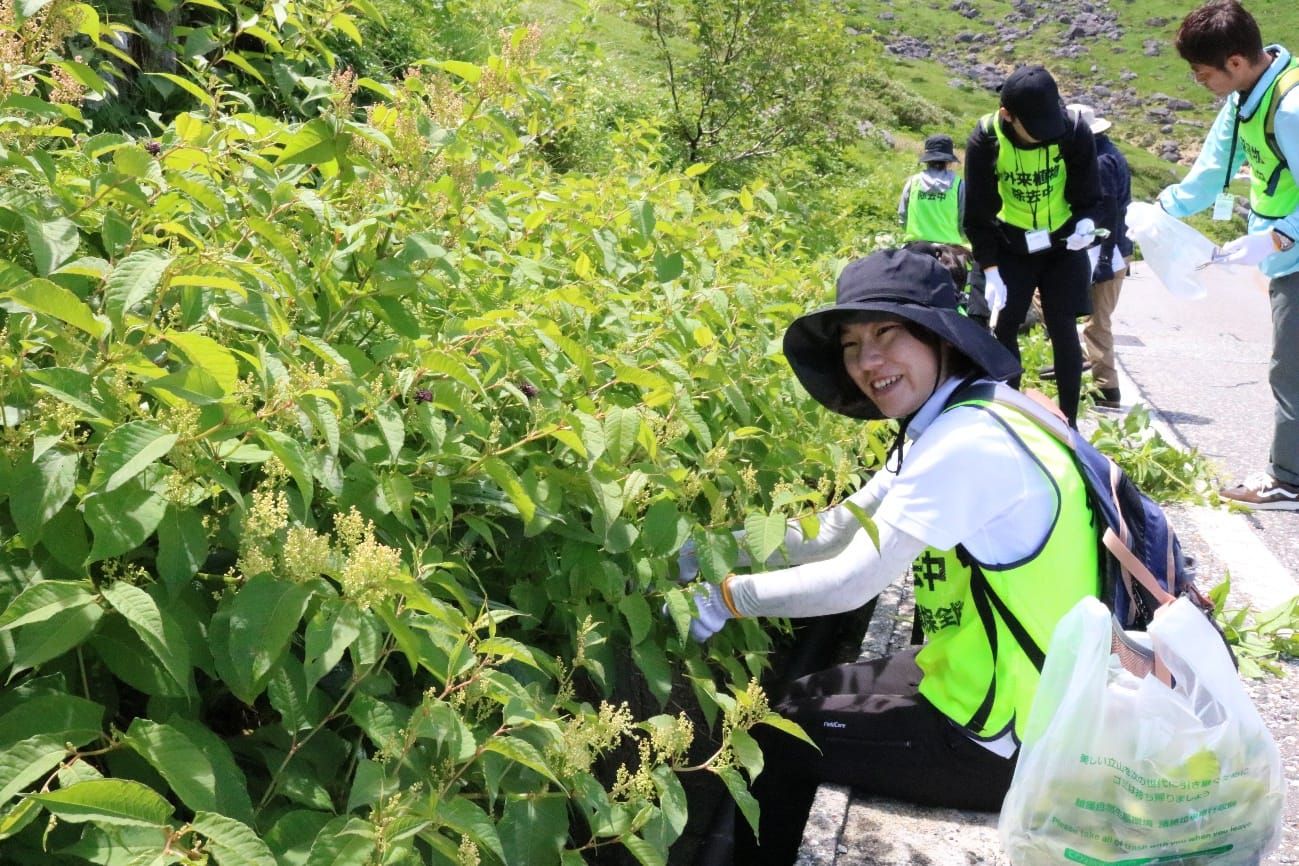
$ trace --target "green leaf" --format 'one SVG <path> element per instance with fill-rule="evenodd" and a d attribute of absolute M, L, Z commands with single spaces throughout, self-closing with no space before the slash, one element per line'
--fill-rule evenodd
<path fill-rule="evenodd" d="M 164 499 L 132 480 L 112 491 L 90 495 L 83 500 L 86 522 L 93 532 L 93 546 L 87 561 L 95 562 L 131 551 L 143 544 L 160 524 L 168 506 Z"/>
<path fill-rule="evenodd" d="M 112 607 L 124 617 L 131 628 L 176 683 L 183 694 L 193 691 L 190 681 L 191 669 L 188 644 L 182 630 L 158 606 L 154 600 L 146 591 L 119 580 L 103 590 L 103 595 Z"/>
<path fill-rule="evenodd" d="M 649 240 L 654 232 L 655 220 L 653 204 L 648 201 L 641 201 L 631 207 L 633 224 L 640 236 L 645 240 Z"/>
<path fill-rule="evenodd" d="M 81 370 L 69 368 L 52 367 L 28 372 L 27 377 L 35 389 L 42 391 L 92 417 L 101 417 L 105 414 L 102 402 L 94 392 L 93 380 L 89 374 Z"/>
<path fill-rule="evenodd" d="M 797 738 L 810 745 L 819 749 L 816 744 L 800 725 L 775 713 L 770 713 L 758 722 L 767 725 Z"/>
<path fill-rule="evenodd" d="M 76 453 L 53 447 L 44 452 L 34 461 L 21 466 L 12 477 L 12 487 L 9 492 L 9 508 L 15 524 L 28 546 L 34 546 L 40 539 L 48 522 L 72 496 L 75 488 L 79 458 Z"/>
<path fill-rule="evenodd" d="M 844 500 L 843 504 L 847 507 L 850 512 L 858 521 L 866 531 L 877 551 L 879 547 L 879 535 L 877 526 L 871 516 L 864 510 L 850 500 Z"/>
<path fill-rule="evenodd" d="M 304 866 L 367 866 L 375 846 L 375 835 L 372 825 L 357 818 L 339 819 L 332 821 L 323 828 L 313 844 Z"/>
<path fill-rule="evenodd" d="M 48 693 L 25 697 L 0 718 L 0 748 L 37 736 L 51 737 L 61 744 L 70 743 L 75 746 L 83 745 L 100 734 L 105 708 L 95 702 L 64 693 Z"/>
<path fill-rule="evenodd" d="M 667 766 L 657 766 L 650 772 L 659 796 L 659 803 L 663 816 L 674 833 L 678 837 L 684 832 L 688 819 L 688 803 L 686 793 L 676 772 Z"/>
<path fill-rule="evenodd" d="M 665 256 L 661 253 L 656 251 L 654 257 L 655 276 L 659 283 L 667 283 L 679 278 L 684 273 L 684 260 L 681 252 L 675 252 Z"/>
<path fill-rule="evenodd" d="M 40 812 L 39 804 L 31 800 L 24 799 L 0 817 L 0 840 L 7 839 L 12 837 L 23 830 Z"/>
<path fill-rule="evenodd" d="M 191 825 L 196 832 L 207 838 L 208 842 L 206 848 L 220 866 L 276 866 L 276 858 L 254 830 L 245 823 L 222 814 L 197 810 Z"/>
<path fill-rule="evenodd" d="M 116 328 L 120 330 L 127 312 L 154 294 L 173 256 L 163 250 L 149 249 L 132 253 L 118 263 L 104 285 L 104 309 Z"/>
<path fill-rule="evenodd" d="M 661 706 L 665 705 L 671 693 L 673 683 L 672 668 L 661 645 L 653 640 L 644 640 L 633 647 L 632 655 L 637 666 L 645 676 L 648 687 L 658 700 Z"/>
<path fill-rule="evenodd" d="M 221 388 L 225 395 L 235 391 L 239 376 L 238 362 L 231 352 L 215 340 L 205 335 L 192 332 L 173 332 L 164 333 L 164 338 L 178 348 L 192 364 L 207 373 Z"/>
<path fill-rule="evenodd" d="M 170 502 L 165 514 L 158 527 L 158 554 L 156 563 L 160 577 L 174 593 L 196 574 L 206 559 L 208 551 L 207 538 L 199 512 Z"/>
<path fill-rule="evenodd" d="M 633 834 L 629 834 L 622 837 L 621 842 L 635 857 L 637 861 L 644 866 L 666 866 L 667 861 L 661 852 L 645 840 Z"/>
<path fill-rule="evenodd" d="M 321 606 L 308 622 L 305 640 L 304 670 L 306 687 L 309 692 L 319 680 L 339 663 L 348 647 L 358 638 L 360 631 L 357 623 L 360 613 L 355 606 L 337 599 L 331 599 Z"/>
<path fill-rule="evenodd" d="M 262 691 L 279 657 L 285 652 L 311 597 L 311 589 L 305 586 L 280 580 L 268 574 L 252 577 L 233 597 L 229 604 L 230 610 L 228 648 L 223 657 L 214 653 L 218 666 L 235 696 L 250 705 Z"/>
<path fill-rule="evenodd" d="M 17 742 L 5 745 L 0 751 L 0 804 L 6 803 L 26 787 L 53 771 L 67 756 L 66 743 L 54 734 L 39 734 Z"/>
<path fill-rule="evenodd" d="M 212 111 L 216 111 L 216 103 L 213 97 L 189 79 L 171 73 L 153 72 L 147 72 L 144 74 L 162 78 L 198 99 L 206 107 Z"/>
<path fill-rule="evenodd" d="M 436 819 L 459 835 L 468 837 L 481 849 L 488 850 L 503 862 L 508 863 L 497 828 L 491 817 L 475 803 L 463 797 L 451 797 L 439 800 L 437 804 Z"/>
<path fill-rule="evenodd" d="M 506 864 L 526 864 L 530 866 L 556 866 L 560 861 L 560 851 L 564 848 L 568 833 L 568 810 L 566 800 L 558 796 L 532 799 L 512 800 L 507 803 L 498 826 Z"/>
<path fill-rule="evenodd" d="M 689 522 L 684 518 L 674 502 L 667 499 L 660 499 L 647 510 L 643 524 L 643 537 L 652 553 L 659 556 L 665 556 L 677 551 L 689 536 Z"/>
<path fill-rule="evenodd" d="M 12 600 L 0 616 L 0 631 L 49 620 L 58 613 L 95 603 L 96 597 L 90 590 L 91 586 L 89 582 L 44 581 L 28 587 Z"/>
<path fill-rule="evenodd" d="M 389 451 L 391 459 L 395 462 L 399 457 L 401 449 L 405 441 L 405 429 L 401 414 L 392 403 L 385 402 L 376 407 L 374 411 L 376 421 Z"/>
<path fill-rule="evenodd" d="M 281 431 L 259 430 L 258 435 L 264 445 L 279 458 L 295 481 L 303 498 L 305 509 L 309 510 L 313 499 L 314 486 L 310 466 L 301 445 L 296 439 Z"/>
<path fill-rule="evenodd" d="M 27 627 L 18 633 L 14 643 L 14 655 L 11 674 L 35 667 L 59 656 L 82 643 L 93 634 L 104 612 L 96 603 L 61 611 L 39 625 Z"/>
<path fill-rule="evenodd" d="M 639 644 L 649 633 L 652 622 L 652 616 L 649 605 L 643 596 L 638 593 L 634 593 L 624 596 L 618 603 L 618 608 L 626 620 L 631 634 L 631 644 Z"/>
<path fill-rule="evenodd" d="M 758 833 L 759 805 L 757 801 L 749 791 L 739 771 L 732 767 L 727 767 L 714 771 L 724 783 L 738 807 L 755 834 Z"/>
<path fill-rule="evenodd" d="M 78 296 L 64 287 L 45 279 L 33 279 L 5 293 L 4 297 L 33 312 L 50 317 L 78 329 L 98 340 L 104 333 L 107 327 Z"/>
<path fill-rule="evenodd" d="M 755 739 L 744 730 L 735 727 L 730 734 L 730 744 L 736 758 L 748 773 L 750 779 L 754 779 L 761 773 L 764 766 L 764 761 L 761 749 Z"/>
<path fill-rule="evenodd" d="M 476 83 L 481 79 L 482 73 L 481 67 L 462 61 L 449 60 L 438 63 L 439 66 L 446 71 L 451 73 L 472 84 Z"/>
<path fill-rule="evenodd" d="M 177 434 L 169 432 L 148 421 L 138 420 L 123 424 L 110 431 L 99 447 L 90 484 L 90 492 L 109 492 L 118 488 L 168 453 L 179 438 Z"/>
<path fill-rule="evenodd" d="M 482 745 L 484 750 L 503 755 L 513 761 L 531 769 L 558 785 L 560 784 L 542 756 L 532 744 L 519 738 L 508 736 L 494 736 Z"/>
<path fill-rule="evenodd" d="M 56 270 L 75 255 L 79 247 L 80 239 L 76 224 L 65 217 L 48 217 L 40 218 L 24 213 L 22 217 L 27 238 L 39 275 L 45 276 Z"/>
<path fill-rule="evenodd" d="M 755 513 L 747 516 L 745 522 L 745 543 L 755 563 L 766 563 L 770 556 L 783 544 L 787 526 L 785 518 L 780 514 L 763 515 Z"/>
<path fill-rule="evenodd" d="M 138 782 L 115 779 L 85 781 L 50 793 L 28 795 L 62 820 L 72 823 L 92 822 L 121 826 L 166 827 L 173 812 L 171 805 L 154 790 Z"/>
<path fill-rule="evenodd" d="M 536 513 L 536 504 L 528 494 L 522 482 L 511 468 L 503 461 L 498 458 L 492 457 L 483 461 L 482 467 L 492 479 L 505 493 L 518 510 L 521 518 L 525 524 L 532 521 Z"/>
<path fill-rule="evenodd" d="M 167 782 L 176 796 L 194 812 L 215 811 L 243 822 L 252 822 L 253 811 L 245 780 L 225 742 L 197 722 L 180 719 L 168 724 L 160 724 L 144 718 L 137 718 L 131 724 L 122 741 L 145 759 Z"/>
<path fill-rule="evenodd" d="M 282 139 L 283 148 L 276 160 L 276 165 L 285 165 L 298 164 L 305 165 L 326 163 L 335 160 L 337 153 L 337 145 L 332 128 L 323 120 L 316 118 L 303 125 Z"/>
<path fill-rule="evenodd" d="M 620 407 L 613 407 L 607 412 L 604 423 L 605 449 L 608 460 L 615 464 L 621 463 L 629 456 L 636 445 L 636 440 L 641 424 L 641 417 L 637 411 Z"/>

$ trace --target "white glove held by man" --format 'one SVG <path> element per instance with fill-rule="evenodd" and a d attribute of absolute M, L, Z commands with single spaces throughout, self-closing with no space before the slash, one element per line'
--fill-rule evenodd
<path fill-rule="evenodd" d="M 1238 265 L 1256 265 L 1277 251 L 1271 230 L 1244 235 L 1226 244 L 1221 248 L 1221 252 L 1215 259 L 1216 263 Z"/>
<path fill-rule="evenodd" d="M 1095 222 L 1089 218 L 1083 218 L 1076 223 L 1074 233 L 1066 238 L 1066 248 L 1072 251 L 1083 250 L 1090 246 L 1094 241 Z"/>
<path fill-rule="evenodd" d="M 986 281 L 984 291 L 985 299 L 990 311 L 995 314 L 1005 306 L 1007 295 L 1007 288 L 999 273 L 999 268 L 992 268 L 984 272 Z"/>
<path fill-rule="evenodd" d="M 723 627 L 728 620 L 732 619 L 733 615 L 723 600 L 721 587 L 716 584 L 707 584 L 695 590 L 693 596 L 699 614 L 691 619 L 689 631 L 691 638 L 700 643 L 704 642 Z"/>

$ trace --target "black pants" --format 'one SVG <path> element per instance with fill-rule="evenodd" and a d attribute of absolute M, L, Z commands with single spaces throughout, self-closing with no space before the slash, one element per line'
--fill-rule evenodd
<path fill-rule="evenodd" d="M 1019 328 L 1025 320 L 1035 289 L 1040 291 L 1044 325 L 1052 346 L 1060 409 L 1075 427 L 1081 390 L 1082 352 L 1076 329 L 1076 319 L 1090 312 L 1090 263 L 1086 252 L 1055 248 L 1034 254 L 1019 254 L 998 250 L 999 273 L 1007 288 L 1007 303 L 999 315 L 995 336 L 1016 358 L 1020 357 L 1017 337 Z M 1017 378 L 1009 384 L 1020 386 Z"/>
<path fill-rule="evenodd" d="M 849 784 L 857 790 L 924 805 L 997 812 L 1013 776 L 1014 760 L 1001 758 L 974 742 L 916 692 L 922 674 L 915 663 L 916 647 L 889 657 L 833 667 L 795 680 L 774 707 L 782 715 L 799 723 L 820 748 L 819 752 L 796 738 L 762 725 L 752 731 L 764 750 L 765 768 L 751 788 L 761 808 L 759 840 L 755 840 L 743 816 L 736 815 L 735 865 L 790 866 L 795 860 L 807 814 L 819 782 Z"/>

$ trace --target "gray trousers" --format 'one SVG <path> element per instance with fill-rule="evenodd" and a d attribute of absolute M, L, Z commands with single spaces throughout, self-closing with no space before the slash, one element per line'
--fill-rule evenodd
<path fill-rule="evenodd" d="M 1269 370 L 1269 381 L 1275 401 L 1274 433 L 1271 450 L 1271 473 L 1277 480 L 1291 484 L 1299 484 L 1299 271 L 1271 279 L 1269 289 L 1273 328 L 1272 353 Z"/>

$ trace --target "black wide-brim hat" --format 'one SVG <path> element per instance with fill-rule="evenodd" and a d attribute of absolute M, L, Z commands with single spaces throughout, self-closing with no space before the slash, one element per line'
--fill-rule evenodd
<path fill-rule="evenodd" d="M 954 153 L 954 142 L 950 135 L 930 135 L 925 140 L 924 145 L 925 149 L 918 161 L 922 163 L 937 162 L 960 162 Z"/>
<path fill-rule="evenodd" d="M 839 275 L 835 305 L 802 316 L 791 324 L 784 335 L 783 350 L 800 383 L 818 402 L 835 412 L 858 419 L 873 420 L 886 417 L 848 376 L 840 343 L 840 325 L 863 318 L 863 314 L 884 313 L 912 322 L 953 346 L 990 379 L 1005 380 L 1021 374 L 1020 364 L 986 329 L 957 311 L 957 290 L 947 270 L 933 257 L 899 249 L 888 249 L 850 263 Z"/>

